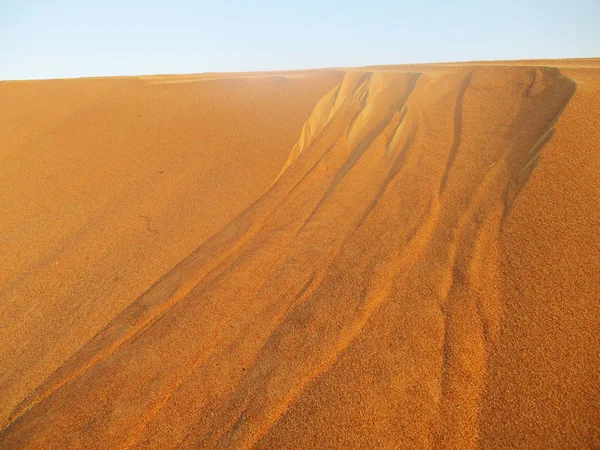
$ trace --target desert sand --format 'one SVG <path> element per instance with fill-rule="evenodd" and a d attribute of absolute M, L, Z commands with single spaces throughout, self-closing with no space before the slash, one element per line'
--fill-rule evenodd
<path fill-rule="evenodd" d="M 592 448 L 600 445 L 600 60 L 555 60 L 394 66 L 270 73 L 177 75 L 0 82 L 0 448 L 206 448 L 312 449 L 321 448 Z"/>

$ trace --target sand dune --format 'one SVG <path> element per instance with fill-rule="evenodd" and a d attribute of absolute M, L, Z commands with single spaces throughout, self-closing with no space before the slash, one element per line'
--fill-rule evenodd
<path fill-rule="evenodd" d="M 380 67 L 271 74 L 169 76 L 0 83 L 1 128 L 0 171 L 2 217 L 1 298 L 0 446 L 9 448 L 588 448 L 600 445 L 600 326 L 600 239 L 600 103 L 600 76 L 595 59 Z"/>

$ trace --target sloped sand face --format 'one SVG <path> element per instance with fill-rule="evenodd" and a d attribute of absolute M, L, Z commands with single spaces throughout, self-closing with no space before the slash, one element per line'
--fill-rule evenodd
<path fill-rule="evenodd" d="M 599 446 L 600 256 L 600 128 L 600 76 L 593 61 L 394 67 L 254 77 L 188 77 L 69 81 L 105 90 L 103 83 L 124 83 L 86 108 L 87 120 L 103 121 L 105 134 L 164 143 L 119 160 L 130 150 L 124 141 L 110 160 L 91 160 L 83 176 L 70 166 L 72 154 L 56 146 L 69 138 L 72 123 L 54 128 L 55 140 L 38 140 L 6 154 L 9 181 L 22 183 L 23 195 L 51 202 L 23 173 L 44 174 L 51 162 L 93 186 L 81 198 L 114 205 L 82 229 L 65 233 L 69 251 L 50 252 L 42 264 L 23 255 L 19 277 L 8 271 L 3 296 L 3 422 L 0 443 L 9 448 L 95 447 L 116 448 L 562 448 Z M 130 165 L 145 166 L 148 158 L 171 162 L 179 138 L 190 152 L 205 152 L 174 167 L 175 174 L 149 197 L 145 193 L 148 174 Z M 101 252 L 118 255 L 107 259 L 132 280 L 120 290 L 95 282 L 108 268 L 72 267 L 84 257 L 97 258 Z M 116 117 L 137 102 L 149 102 L 154 88 L 162 94 L 144 110 L 154 114 L 153 126 L 126 127 Z M 17 225 L 7 242 L 20 250 L 29 241 L 33 253 L 55 241 L 39 227 L 19 234 Z M 124 195 L 122 186 L 93 183 L 93 172 L 127 170 L 135 196 Z M 122 230 L 132 225 L 137 201 L 147 206 L 136 231 L 149 237 L 124 239 Z M 15 218 L 30 212 L 5 191 Z M 56 220 L 76 220 L 67 197 Z M 0 95 L 22 91 L 28 84 L 0 86 Z M 77 297 L 60 286 L 86 286 Z M 209 111 L 197 121 L 190 120 L 196 109 Z M 98 145 L 97 134 L 89 134 L 90 145 Z M 203 195 L 219 199 L 213 203 L 199 200 Z M 16 126 L 9 138 L 21 139 Z M 208 163 L 217 174 L 203 172 Z M 4 256 L 8 268 L 15 256 Z"/>

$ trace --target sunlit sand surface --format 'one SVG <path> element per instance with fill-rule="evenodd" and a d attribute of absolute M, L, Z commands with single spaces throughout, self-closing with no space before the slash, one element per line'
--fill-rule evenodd
<path fill-rule="evenodd" d="M 600 60 L 560 60 L 394 66 L 248 74 L 210 74 L 9 82 L 0 85 L 0 448 L 304 448 L 592 448 L 600 445 Z"/>

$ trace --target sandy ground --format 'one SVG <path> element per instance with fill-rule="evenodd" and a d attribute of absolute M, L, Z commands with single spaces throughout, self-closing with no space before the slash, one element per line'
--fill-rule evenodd
<path fill-rule="evenodd" d="M 4 448 L 516 448 L 595 448 L 600 442 L 600 60 L 562 60 L 396 66 L 250 74 L 211 74 L 9 82 L 0 82 L 0 445 Z"/>

